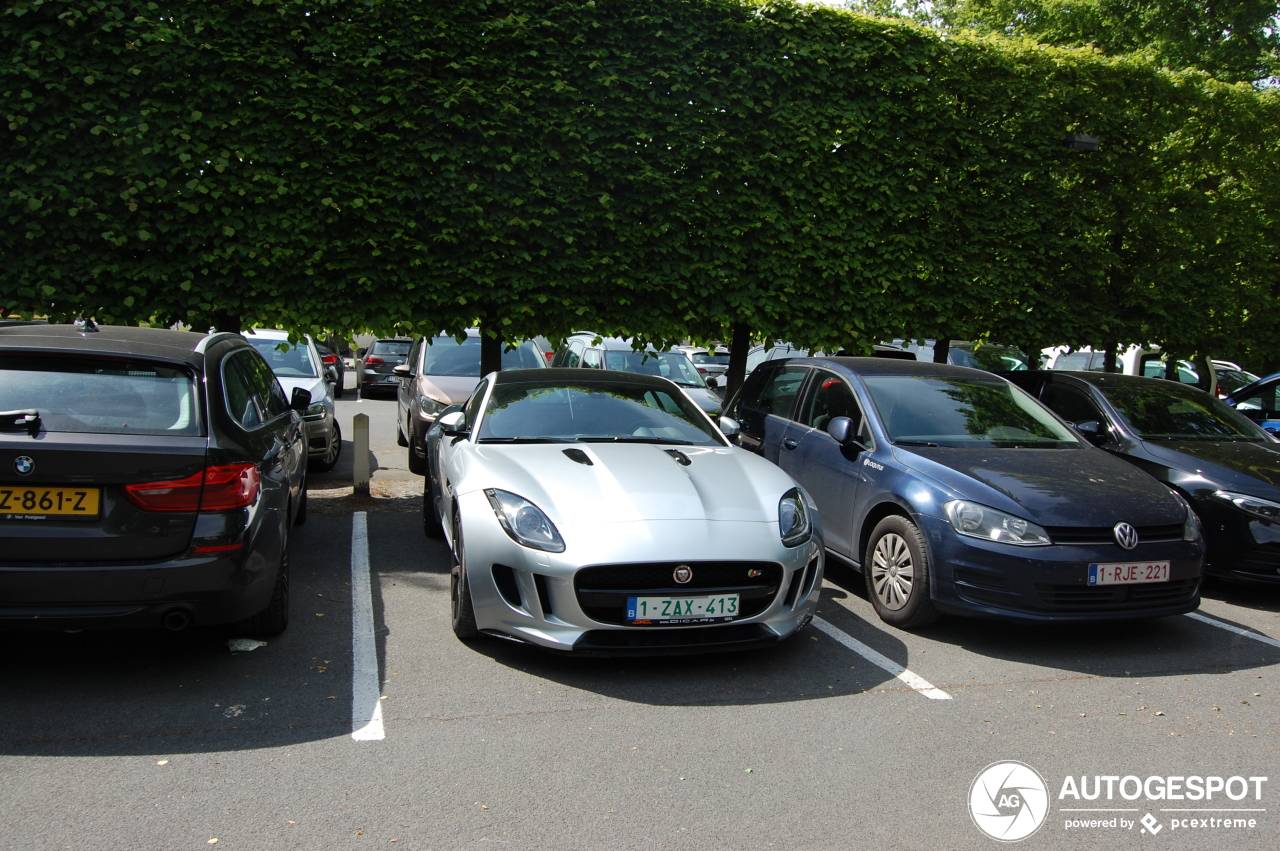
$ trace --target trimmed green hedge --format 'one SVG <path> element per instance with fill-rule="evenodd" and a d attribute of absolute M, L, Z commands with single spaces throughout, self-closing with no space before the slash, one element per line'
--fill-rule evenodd
<path fill-rule="evenodd" d="M 1026 345 L 1156 342 L 1180 351 L 1233 354 L 1274 340 L 1280 104 L 1276 94 L 1158 70 L 1145 62 L 994 40 L 945 38 L 927 30 L 820 7 L 713 0 L 470 2 L 431 0 L 164 2 L 13 0 L 0 16 L 3 191 L 0 195 L 0 306 L 115 321 L 235 322 L 308 328 L 426 331 L 482 323 L 505 338 L 589 328 L 662 338 L 721 336 L 730 322 L 803 344 L 854 348 L 895 336 L 985 337 Z M 1071 153 L 1064 144 L 1070 131 L 1101 136 L 1098 154 Z"/>

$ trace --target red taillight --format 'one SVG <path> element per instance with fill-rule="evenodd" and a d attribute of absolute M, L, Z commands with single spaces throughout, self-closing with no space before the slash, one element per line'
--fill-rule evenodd
<path fill-rule="evenodd" d="M 337 355 L 323 355 L 322 360 L 323 364 L 328 365 L 336 365 L 338 361 Z"/>
<path fill-rule="evenodd" d="M 122 490 L 124 497 L 141 509 L 151 511 L 169 511 L 192 512 L 199 510 L 205 473 L 201 471 L 184 479 L 125 485 Z"/>
<path fill-rule="evenodd" d="M 697 371 L 701 376 L 705 376 L 708 374 L 706 369 L 702 367 L 696 367 Z"/>
<path fill-rule="evenodd" d="M 385 363 L 383 359 L 375 356 L 369 356 L 371 357 L 366 357 L 364 361 L 365 365 L 370 365 L 381 364 Z"/>
<path fill-rule="evenodd" d="M 251 462 L 211 467 L 184 479 L 123 485 L 122 492 L 126 499 L 143 510 L 183 512 L 228 510 L 248 506 L 256 499 L 260 486 L 260 472 Z"/>
<path fill-rule="evenodd" d="M 260 474 L 258 468 L 252 463 L 237 464 L 207 468 L 204 492 L 200 507 L 202 511 L 214 511 L 241 508 L 252 504 L 258 493 L 260 486 Z"/>
<path fill-rule="evenodd" d="M 550 363 L 553 358 L 555 353 L 553 351 L 549 351 L 544 353 L 547 362 Z"/>

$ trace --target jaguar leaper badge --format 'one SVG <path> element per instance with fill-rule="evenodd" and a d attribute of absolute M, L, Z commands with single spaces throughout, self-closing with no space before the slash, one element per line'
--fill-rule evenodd
<path fill-rule="evenodd" d="M 673 572 L 673 579 L 680 584 L 687 584 L 692 580 L 693 576 L 691 567 L 684 565 L 679 565 Z"/>

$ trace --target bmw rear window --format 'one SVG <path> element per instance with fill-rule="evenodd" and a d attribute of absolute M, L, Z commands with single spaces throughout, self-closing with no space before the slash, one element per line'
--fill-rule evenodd
<path fill-rule="evenodd" d="M 108 357 L 41 355 L 0 355 L 0 411 L 36 410 L 43 430 L 54 432 L 197 436 L 205 433 L 198 403 L 199 396 L 195 376 L 187 369 L 151 361 Z"/>

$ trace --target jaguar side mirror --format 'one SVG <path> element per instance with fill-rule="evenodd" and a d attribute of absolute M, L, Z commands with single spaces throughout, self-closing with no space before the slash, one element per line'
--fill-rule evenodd
<path fill-rule="evenodd" d="M 445 435 L 456 435 L 465 434 L 465 412 L 461 410 L 457 410 L 442 415 L 437 419 L 437 423 Z"/>
<path fill-rule="evenodd" d="M 719 426 L 722 432 L 726 437 L 731 439 L 737 437 L 740 433 L 741 429 L 739 423 L 735 420 L 729 417 L 720 417 L 719 422 Z"/>

